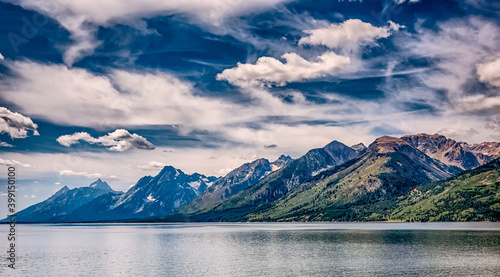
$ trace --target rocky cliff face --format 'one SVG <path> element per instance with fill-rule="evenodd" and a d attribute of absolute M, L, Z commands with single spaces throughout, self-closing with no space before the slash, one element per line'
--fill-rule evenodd
<path fill-rule="evenodd" d="M 180 212 L 187 213 L 193 213 L 202 211 L 212 207 L 217 204 L 222 202 L 228 198 L 250 187 L 265 177 L 272 172 L 278 170 L 287 165 L 292 161 L 291 157 L 283 155 L 281 155 L 277 160 L 271 163 L 266 159 L 259 159 L 243 165 L 227 174 L 227 175 L 216 182 L 213 186 L 208 189 L 195 200 L 191 203 L 181 208 Z"/>
<path fill-rule="evenodd" d="M 424 134 L 405 136 L 401 138 L 414 146 L 432 158 L 437 159 L 446 164 L 456 166 L 466 170 L 474 168 L 487 163 L 500 155 L 500 143 L 495 143 L 487 142 L 479 144 L 470 145 L 465 142 L 458 142 L 454 140 L 438 134 L 430 135 Z"/>

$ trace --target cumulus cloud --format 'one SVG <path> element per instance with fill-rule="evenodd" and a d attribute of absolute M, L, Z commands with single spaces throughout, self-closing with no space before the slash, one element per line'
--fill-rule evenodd
<path fill-rule="evenodd" d="M 0 60 L 4 60 L 4 56 L 0 53 Z"/>
<path fill-rule="evenodd" d="M 393 22 L 389 22 L 389 26 L 380 27 L 376 27 L 369 23 L 364 22 L 358 19 L 350 19 L 342 23 L 332 24 L 325 28 L 321 28 L 303 31 L 309 35 L 309 36 L 304 37 L 299 40 L 299 45 L 323 45 L 332 48 L 342 47 L 343 46 L 354 47 L 360 44 L 370 43 L 374 43 L 377 39 L 390 37 L 392 31 L 396 31 L 403 27 Z"/>
<path fill-rule="evenodd" d="M 49 0 L 45 1 L 27 0 L 10 0 L 9 2 L 19 5 L 26 9 L 34 10 L 54 19 L 71 33 L 71 38 L 74 43 L 65 49 L 64 58 L 65 63 L 70 65 L 87 55 L 92 54 L 94 50 L 100 43 L 94 36 L 99 26 L 109 26 L 119 23 L 123 24 L 136 25 L 140 19 L 163 15 L 184 14 L 213 25 L 218 25 L 222 23 L 223 19 L 229 16 L 235 16 L 271 8 L 280 3 L 289 0 L 256 0 L 252 1 L 240 0 L 216 0 L 210 1 L 188 0 L 133 0 L 127 1 L 111 0 L 107 1 L 93 0 L 84 1 L 74 0 Z"/>
<path fill-rule="evenodd" d="M 0 141 L 0 147 L 13 147 L 13 145 L 9 144 L 10 143 Z"/>
<path fill-rule="evenodd" d="M 37 128 L 37 124 L 33 123 L 31 118 L 24 116 L 19 113 L 11 111 L 4 107 L 0 107 L 0 133 L 4 133 L 8 134 L 12 138 L 24 138 L 28 136 L 28 131 L 32 131 L 34 135 L 39 135 Z"/>
<path fill-rule="evenodd" d="M 245 87 L 255 85 L 275 85 L 282 86 L 290 82 L 295 82 L 336 74 L 351 63 L 349 57 L 340 56 L 333 52 L 328 52 L 318 57 L 316 61 L 309 61 L 294 53 L 288 53 L 281 56 L 286 62 L 284 63 L 272 57 L 260 57 L 255 64 L 243 64 L 239 63 L 235 68 L 226 69 L 221 73 L 217 75 L 217 80 L 225 80 L 234 85 Z"/>
<path fill-rule="evenodd" d="M 143 170 L 156 170 L 161 169 L 167 165 L 164 163 L 158 162 L 156 161 L 152 161 L 144 165 L 140 165 L 137 167 Z"/>
<path fill-rule="evenodd" d="M 131 72 L 112 69 L 107 74 L 99 75 L 84 69 L 72 68 L 58 64 L 45 64 L 28 61 L 14 61 L 6 64 L 17 77 L 5 78 L 0 79 L 1 98 L 5 101 L 15 104 L 23 112 L 59 124 L 74 126 L 74 125 L 105 129 L 113 128 L 117 126 L 144 125 L 180 124 L 205 126 L 231 119 L 225 116 L 231 107 L 223 101 L 193 95 L 191 84 L 180 80 L 167 73 L 159 72 Z"/>
<path fill-rule="evenodd" d="M 493 86 L 497 86 L 500 87 L 500 58 L 497 58 L 497 59 L 490 62 L 479 64 L 477 67 L 477 72 L 479 76 L 479 80 L 483 82 L 488 83 Z"/>
<path fill-rule="evenodd" d="M 151 150 L 155 148 L 155 146 L 143 137 L 136 134 L 132 134 L 124 129 L 118 129 L 106 135 L 96 138 L 85 132 L 78 132 L 71 135 L 63 135 L 56 139 L 58 143 L 64 146 L 69 147 L 74 144 L 77 144 L 81 140 L 85 141 L 91 144 L 97 144 L 108 147 L 109 151 L 123 151 L 133 149 L 140 149 Z"/>
<path fill-rule="evenodd" d="M 68 170 L 63 170 L 59 171 L 59 173 L 60 176 L 80 176 L 88 178 L 101 178 L 103 175 L 99 173 L 78 172 L 77 171 L 69 170 Z"/>
<path fill-rule="evenodd" d="M 13 166 L 18 166 L 26 168 L 31 168 L 32 166 L 33 165 L 23 163 L 16 160 L 12 160 L 0 158 L 0 165 Z"/>

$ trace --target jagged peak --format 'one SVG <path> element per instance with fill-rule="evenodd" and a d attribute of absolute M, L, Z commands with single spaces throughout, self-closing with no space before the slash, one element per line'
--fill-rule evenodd
<path fill-rule="evenodd" d="M 246 164 L 263 164 L 270 163 L 268 159 L 262 158 L 255 160 L 249 163 Z"/>
<path fill-rule="evenodd" d="M 415 135 L 406 135 L 402 137 L 423 137 L 434 138 L 438 138 L 442 137 L 446 138 L 445 136 L 438 133 L 432 134 L 423 133 L 419 133 Z"/>
<path fill-rule="evenodd" d="M 70 190 L 66 184 L 65 186 L 55 193 L 62 192 L 66 192 Z"/>
<path fill-rule="evenodd" d="M 282 154 L 280 157 L 271 163 L 272 169 L 274 171 L 282 168 L 287 165 L 293 160 L 290 156 Z"/>
<path fill-rule="evenodd" d="M 47 199 L 50 200 L 54 199 L 66 193 L 71 190 L 68 188 L 69 187 L 65 185 L 65 186 L 60 189 L 56 192 L 50 197 Z"/>
<path fill-rule="evenodd" d="M 480 147 L 485 146 L 498 147 L 500 146 L 500 142 L 480 142 L 482 143 L 472 144 L 469 146 L 474 147 Z"/>
<path fill-rule="evenodd" d="M 352 145 L 351 148 L 357 151 L 361 151 L 367 149 L 367 147 L 362 143 L 357 143 L 359 144 Z"/>
<path fill-rule="evenodd" d="M 167 165 L 166 167 L 165 165 L 159 173 L 158 176 L 160 176 L 164 175 L 168 173 L 171 174 L 175 174 L 175 176 L 184 175 L 185 173 L 181 170 L 174 167 L 170 165 Z"/>
<path fill-rule="evenodd" d="M 112 191 L 112 189 L 104 180 L 103 182 L 100 178 L 98 179 L 89 185 L 89 187 L 102 190 L 111 191 Z"/>
<path fill-rule="evenodd" d="M 288 155 L 281 154 L 279 158 L 272 162 L 274 165 L 274 163 L 283 162 L 283 161 L 286 162 L 290 161 L 293 159 Z"/>
<path fill-rule="evenodd" d="M 261 158 L 250 162 L 248 162 L 234 169 L 224 176 L 223 178 L 232 176 L 236 176 L 240 175 L 242 171 L 246 171 L 247 170 L 252 169 L 252 170 L 260 165 L 267 166 L 271 167 L 271 164 L 268 159 L 263 158 Z"/>

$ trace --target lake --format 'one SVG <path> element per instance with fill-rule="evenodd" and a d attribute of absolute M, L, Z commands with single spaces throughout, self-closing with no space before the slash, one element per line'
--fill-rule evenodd
<path fill-rule="evenodd" d="M 17 225 L 17 249 L 18 257 L 16 270 L 8 269 L 5 257 L 1 259 L 0 276 L 456 276 L 500 276 L 500 223 L 188 223 L 178 224 L 69 224 L 47 225 Z M 7 236 L 2 235 L 2 252 L 6 258 Z M 7 225 L 1 225 L 1 233 L 6 235 Z"/>

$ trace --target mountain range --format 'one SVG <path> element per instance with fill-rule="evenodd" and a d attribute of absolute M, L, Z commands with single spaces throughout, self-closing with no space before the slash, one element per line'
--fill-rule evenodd
<path fill-rule="evenodd" d="M 112 190 L 108 184 L 100 179 L 97 180 L 86 187 L 75 188 L 70 190 L 66 185 L 46 200 L 42 202 L 29 207 L 17 213 L 18 218 L 23 222 L 52 222 L 56 221 L 60 218 L 70 214 L 82 206 L 103 195 L 111 194 L 112 195 L 123 193 Z"/>
<path fill-rule="evenodd" d="M 221 178 L 209 177 L 196 173 L 189 175 L 171 166 L 166 166 L 155 176 L 144 176 L 125 193 L 114 191 L 102 180 L 97 180 L 88 187 L 69 189 L 65 186 L 48 199 L 18 213 L 18 222 L 74 222 L 139 221 L 353 221 L 376 220 L 430 221 L 447 220 L 455 221 L 472 220 L 500 220 L 499 160 L 500 156 L 500 143 L 492 142 L 469 144 L 449 139 L 441 135 L 418 134 L 400 137 L 380 137 L 367 147 L 362 144 L 348 146 L 335 140 L 324 147 L 310 150 L 304 155 L 296 159 L 283 155 L 273 162 L 266 159 L 259 159 L 242 165 Z"/>
<path fill-rule="evenodd" d="M 431 135 L 423 134 L 406 136 L 401 138 L 406 141 L 432 158 L 437 159 L 446 164 L 457 166 L 465 170 L 471 169 L 492 161 L 494 159 L 500 157 L 500 143 L 496 142 L 488 142 L 470 145 L 465 142 L 458 142 L 454 140 L 438 134 Z"/>

